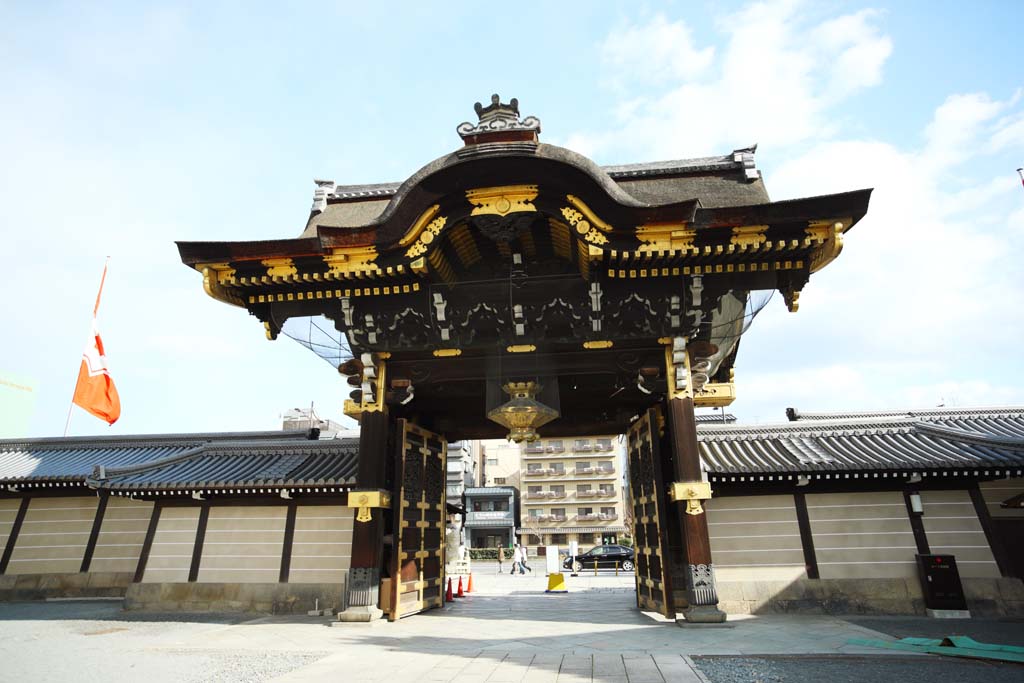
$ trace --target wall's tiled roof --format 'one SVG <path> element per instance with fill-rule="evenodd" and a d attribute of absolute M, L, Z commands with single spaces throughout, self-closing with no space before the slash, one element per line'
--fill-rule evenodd
<path fill-rule="evenodd" d="M 31 481 L 81 482 L 98 464 L 110 468 L 125 467 L 144 464 L 183 454 L 207 444 L 236 441 L 257 444 L 269 441 L 305 441 L 310 434 L 305 430 L 288 431 L 201 433 L 191 434 L 164 434 L 117 436 L 66 437 L 0 440 L 0 482 Z"/>
<path fill-rule="evenodd" d="M 316 441 L 226 442 L 204 445 L 190 452 L 137 466 L 105 471 L 102 479 L 96 471 L 87 482 L 97 488 L 118 491 L 173 490 L 205 490 L 229 487 L 244 487 L 355 486 L 358 463 L 358 439 Z"/>
<path fill-rule="evenodd" d="M 982 468 L 1000 468 L 1014 473 L 1024 467 L 1024 407 L 915 413 L 864 413 L 854 417 L 805 419 L 774 425 L 723 425 L 701 424 L 698 431 L 702 466 L 708 473 L 796 473 L 842 471 L 925 470 L 958 470 Z"/>
<path fill-rule="evenodd" d="M 84 485 L 113 491 L 202 490 L 220 487 L 349 486 L 355 483 L 358 455 L 358 439 L 310 439 L 311 434 L 304 430 L 290 431 L 183 434 L 0 440 L 0 483 L 29 488 Z"/>

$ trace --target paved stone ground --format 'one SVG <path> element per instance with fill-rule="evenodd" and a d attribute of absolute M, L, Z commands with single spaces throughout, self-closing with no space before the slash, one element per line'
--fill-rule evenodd
<path fill-rule="evenodd" d="M 749 661 L 787 676 L 762 680 L 823 680 L 819 678 L 792 678 L 787 657 L 795 655 L 861 655 L 878 666 L 883 680 L 887 660 L 906 661 L 906 654 L 847 646 L 848 637 L 890 639 L 884 633 L 829 616 L 740 616 L 725 627 L 678 627 L 658 616 L 637 611 L 631 578 L 606 575 L 569 578 L 569 595 L 545 595 L 546 579 L 535 572 L 534 576 L 474 575 L 474 594 L 444 608 L 394 623 L 328 625 L 327 619 L 225 615 L 181 615 L 121 613 L 116 602 L 27 603 L 0 604 L 0 680 L 64 680 L 86 681 L 143 680 L 149 683 L 192 681 L 337 681 L 356 682 L 455 681 L 461 683 L 566 682 L 646 683 L 702 681 L 701 666 L 717 681 L 760 680 L 744 677 Z M 690 656 L 705 656 L 695 671 Z M 838 674 L 830 680 L 847 680 Z"/>

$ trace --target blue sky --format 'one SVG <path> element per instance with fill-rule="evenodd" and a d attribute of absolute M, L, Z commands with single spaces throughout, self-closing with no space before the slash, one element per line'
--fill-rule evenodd
<path fill-rule="evenodd" d="M 0 223 L 7 284 L 0 305 L 6 325 L 0 374 L 34 381 L 37 394 L 27 433 L 39 436 L 62 432 L 104 255 L 112 260 L 99 322 L 124 407 L 122 420 L 112 427 L 76 410 L 71 434 L 277 428 L 281 411 L 315 402 L 320 414 L 338 419 L 346 387 L 325 363 L 287 339 L 268 343 L 258 321 L 203 295 L 199 276 L 179 263 L 173 240 L 265 239 L 298 235 L 308 214 L 315 176 L 347 183 L 397 181 L 460 144 L 454 126 L 473 117 L 472 104 L 497 91 L 543 121 L 542 141 L 574 148 L 605 165 L 721 153 L 758 142 L 757 162 L 773 200 L 875 186 L 870 215 L 849 234 L 841 259 L 813 278 L 793 316 L 776 296 L 744 339 L 737 367 L 739 399 L 732 409 L 742 420 L 780 421 L 787 406 L 818 410 L 1024 403 L 1021 257 L 1024 253 L 1024 192 L 1014 170 L 1024 164 L 1024 107 L 1015 33 L 1024 18 L 1022 3 L 896 2 L 521 3 L 496 10 L 478 3 L 391 3 L 319 4 L 0 3 Z"/>

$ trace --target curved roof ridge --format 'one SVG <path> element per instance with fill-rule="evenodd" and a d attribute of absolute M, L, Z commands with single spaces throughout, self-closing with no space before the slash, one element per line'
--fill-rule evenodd
<path fill-rule="evenodd" d="M 276 448 L 297 449 L 304 451 L 313 451 L 343 447 L 358 447 L 358 439 L 314 440 L 293 440 L 283 439 L 260 441 L 256 443 L 241 441 L 233 441 L 212 443 L 208 442 L 194 449 L 149 461 L 116 468 L 105 468 L 106 478 L 139 473 L 151 469 L 157 469 L 202 456 L 218 457 L 235 456 L 266 455 L 260 450 Z"/>
<path fill-rule="evenodd" d="M 899 417 L 883 420 L 873 417 L 806 422 L 785 422 L 761 424 L 730 424 L 698 423 L 698 436 L 743 436 L 747 438 L 761 438 L 775 434 L 811 434 L 838 431 L 887 430 L 913 427 L 918 421 L 912 417 Z"/>
<path fill-rule="evenodd" d="M 599 165 L 598 167 L 614 179 L 618 179 L 718 169 L 725 170 L 740 169 L 744 167 L 743 161 L 735 161 L 736 152 L 748 153 L 748 150 L 736 150 L 727 154 L 699 157 L 692 157 L 622 164 Z M 338 199 L 345 199 L 369 197 L 383 197 L 396 193 L 404 183 L 398 181 L 388 182 L 356 184 L 350 185 L 336 184 L 334 190 L 329 194 Z M 546 145 L 550 147 L 558 147 L 554 145 Z M 449 154 L 440 158 L 448 158 Z"/>
<path fill-rule="evenodd" d="M 1024 414 L 1024 406 L 992 406 L 988 407 L 965 408 L 961 407 L 949 407 L 898 409 L 877 411 L 846 411 L 826 412 L 802 411 L 791 407 L 786 409 L 786 415 L 791 422 L 810 421 L 819 421 L 839 419 L 879 418 L 903 416 L 933 416 L 937 417 L 946 416 L 985 416 L 1011 414 Z"/>
<path fill-rule="evenodd" d="M 954 440 L 1017 450 L 1024 450 L 1024 439 L 997 435 L 991 435 L 979 432 L 969 431 L 945 425 L 941 425 L 921 421 L 916 426 L 917 430 L 932 436 Z"/>
<path fill-rule="evenodd" d="M 88 448 L 138 447 L 158 443 L 175 442 L 183 444 L 202 442 L 216 442 L 228 440 L 308 440 L 310 430 L 262 430 L 260 431 L 144 434 L 132 435 L 104 435 L 61 437 L 41 437 L 6 439 L 0 439 L 0 451 L 8 450 L 12 447 L 32 446 Z"/>

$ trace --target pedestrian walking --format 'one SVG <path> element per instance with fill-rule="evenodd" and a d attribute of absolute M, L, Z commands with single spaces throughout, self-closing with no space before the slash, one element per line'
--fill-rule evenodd
<path fill-rule="evenodd" d="M 518 573 L 522 575 L 526 573 L 523 567 L 524 561 L 524 552 L 520 544 L 516 543 L 513 555 L 513 563 L 511 572 L 514 576 L 518 568 Z"/>
<path fill-rule="evenodd" d="M 498 546 L 497 549 L 497 554 L 496 554 L 498 566 L 498 572 L 499 574 L 503 573 L 502 569 L 505 556 L 505 552 L 503 546 Z"/>

